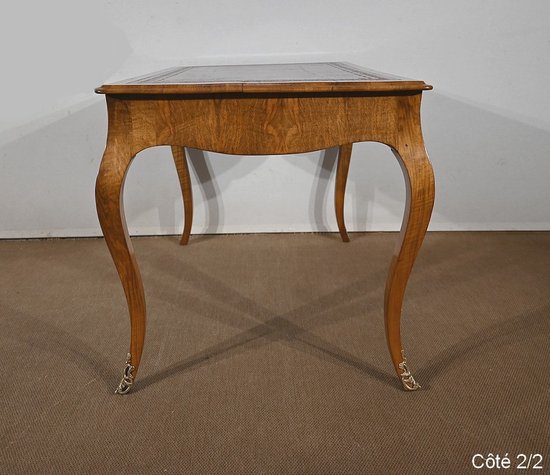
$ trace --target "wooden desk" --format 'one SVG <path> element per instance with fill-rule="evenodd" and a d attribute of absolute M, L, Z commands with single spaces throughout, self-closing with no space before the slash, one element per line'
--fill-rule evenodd
<path fill-rule="evenodd" d="M 183 193 L 186 217 L 182 242 L 186 243 L 190 232 L 192 209 L 189 178 L 184 151 L 186 147 L 231 154 L 254 155 L 299 153 L 340 146 L 335 202 L 338 224 L 343 239 L 347 240 L 343 216 L 343 197 L 353 142 L 379 141 L 391 147 L 402 168 L 406 184 L 407 198 L 403 223 L 386 282 L 384 315 L 387 342 L 394 367 L 405 390 L 417 390 L 419 386 L 409 371 L 401 344 L 400 327 L 401 308 L 408 279 L 428 226 L 434 199 L 434 176 L 423 142 L 420 120 L 421 92 L 432 88 L 422 81 L 410 80 L 371 71 L 346 63 L 302 63 L 297 64 L 179 67 L 117 83 L 103 85 L 95 91 L 106 95 L 108 114 L 108 131 L 107 142 L 96 183 L 96 204 L 101 227 L 125 291 L 131 322 L 130 347 L 122 380 L 115 393 L 126 394 L 135 381 L 144 345 L 146 308 L 142 281 L 127 230 L 122 202 L 124 181 L 129 166 L 136 154 L 146 148 L 161 145 L 171 145 Z"/>

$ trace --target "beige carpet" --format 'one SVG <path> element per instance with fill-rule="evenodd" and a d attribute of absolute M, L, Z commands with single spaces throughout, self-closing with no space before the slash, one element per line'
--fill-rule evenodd
<path fill-rule="evenodd" d="M 423 389 L 412 394 L 400 390 L 384 341 L 383 295 L 386 272 L 397 234 L 352 234 L 352 243 L 342 244 L 336 234 L 193 236 L 188 247 L 179 247 L 176 237 L 134 239 L 148 303 L 148 334 L 138 381 L 129 395 L 123 397 L 112 394 L 123 368 L 129 341 L 129 321 L 122 290 L 103 240 L 0 241 L 0 473 L 256 474 L 479 473 L 470 465 L 474 453 L 509 454 L 514 465 L 518 454 L 542 453 L 546 472 L 550 466 L 550 233 L 431 233 L 427 238 L 407 290 L 402 329 L 410 367 Z"/>

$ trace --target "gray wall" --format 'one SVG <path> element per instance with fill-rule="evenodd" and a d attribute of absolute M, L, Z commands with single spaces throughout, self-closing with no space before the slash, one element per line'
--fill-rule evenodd
<path fill-rule="evenodd" d="M 104 82 L 176 65 L 318 61 L 342 60 L 432 83 L 435 90 L 424 94 L 423 121 L 426 143 L 436 172 L 437 194 L 431 229 L 550 229 L 550 94 L 547 87 L 550 70 L 550 2 L 544 0 L 520 1 L 375 1 L 371 0 L 325 1 L 279 1 L 235 0 L 231 2 L 174 0 L 86 1 L 51 0 L 13 4 L 0 15 L 0 32 L 2 104 L 0 111 L 0 237 L 85 236 L 100 234 L 94 206 L 94 182 L 105 141 L 106 121 L 103 97 L 94 95 L 93 88 Z M 302 231 L 336 229 L 332 208 L 335 150 L 295 156 L 277 157 L 238 157 L 192 151 L 191 160 L 196 201 L 194 232 Z M 399 166 L 390 151 L 380 144 L 359 144 L 354 148 L 346 204 L 348 230 L 398 230 L 403 210 L 404 186 Z M 182 204 L 175 171 L 168 148 L 157 148 L 140 153 L 129 172 L 125 196 L 130 233 L 137 234 L 176 233 L 182 226 Z"/>

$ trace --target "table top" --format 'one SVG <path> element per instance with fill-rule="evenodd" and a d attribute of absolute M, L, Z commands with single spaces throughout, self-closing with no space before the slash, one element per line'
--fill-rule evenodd
<path fill-rule="evenodd" d="M 408 79 L 367 69 L 353 64 L 342 62 L 268 64 L 176 67 L 118 82 L 103 85 L 95 90 L 99 94 L 188 94 L 221 93 L 283 93 L 294 92 L 298 93 L 317 92 L 374 92 L 420 90 L 433 89 L 423 81 Z"/>

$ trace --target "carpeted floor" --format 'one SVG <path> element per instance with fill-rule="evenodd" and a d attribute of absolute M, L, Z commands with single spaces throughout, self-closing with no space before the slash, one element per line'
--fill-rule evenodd
<path fill-rule="evenodd" d="M 141 266 L 148 305 L 148 333 L 138 381 L 127 397 L 112 394 L 121 374 L 129 342 L 129 322 L 122 289 L 103 240 L 0 241 L 0 473 L 257 474 L 475 473 L 470 460 L 475 453 L 509 455 L 515 468 L 518 454 L 542 453 L 544 472 L 550 467 L 550 382 L 549 375 L 550 309 L 550 233 L 429 233 L 412 275 L 405 302 L 402 332 L 410 367 L 423 389 L 412 394 L 402 391 L 393 372 L 384 338 L 383 297 L 386 272 L 397 234 L 352 234 L 352 243 L 342 244 L 336 234 L 194 236 L 188 247 L 179 247 L 177 237 L 134 239 L 136 253 Z"/>

